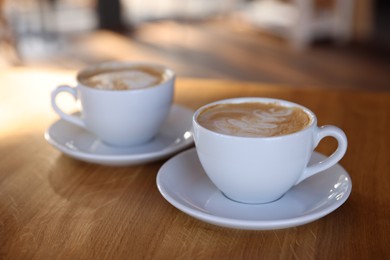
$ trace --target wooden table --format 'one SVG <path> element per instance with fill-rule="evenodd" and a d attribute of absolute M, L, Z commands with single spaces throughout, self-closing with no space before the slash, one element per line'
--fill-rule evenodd
<path fill-rule="evenodd" d="M 110 167 L 86 163 L 67 157 L 49 145 L 43 138 L 44 130 L 59 117 L 50 108 L 50 91 L 60 83 L 74 81 L 74 71 L 19 69 L 1 70 L 0 75 L 0 259 L 203 259 L 389 259 L 390 237 L 390 92 L 338 91 L 309 87 L 295 87 L 211 80 L 177 79 L 175 102 L 193 109 L 209 102 L 230 97 L 247 96 L 260 96 L 286 99 L 300 103 L 312 109 L 318 116 L 320 125 L 333 124 L 345 130 L 349 140 L 349 148 L 341 163 L 351 176 L 353 184 L 352 194 L 345 204 L 332 213 L 312 223 L 292 228 L 268 231 L 247 231 L 219 227 L 198 221 L 173 207 L 161 196 L 156 187 L 156 174 L 164 161 L 129 167 Z M 331 139 L 320 144 L 318 151 L 325 154 L 331 153 L 336 144 Z"/>

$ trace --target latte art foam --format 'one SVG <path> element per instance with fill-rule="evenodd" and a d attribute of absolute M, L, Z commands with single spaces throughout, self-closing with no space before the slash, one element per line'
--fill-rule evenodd
<path fill-rule="evenodd" d="M 198 117 L 198 123 L 210 130 L 220 133 L 230 135 L 250 137 L 268 137 L 288 134 L 296 132 L 306 127 L 310 122 L 310 118 L 302 109 L 295 107 L 287 107 L 272 103 L 264 103 L 254 102 L 253 103 L 221 104 L 212 106 L 203 111 Z"/>
<path fill-rule="evenodd" d="M 112 90 L 124 90 L 137 89 L 144 88 L 156 85 L 162 82 L 164 78 L 161 73 L 144 68 L 133 68 L 125 70 L 109 71 L 105 71 L 86 77 L 81 80 L 83 84 L 97 89 Z"/>

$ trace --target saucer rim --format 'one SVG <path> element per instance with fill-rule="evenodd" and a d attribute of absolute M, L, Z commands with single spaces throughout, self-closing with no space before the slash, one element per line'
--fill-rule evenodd
<path fill-rule="evenodd" d="M 349 197 L 352 191 L 352 181 L 350 176 L 346 170 L 338 163 L 334 166 L 338 167 L 337 171 L 344 175 L 348 178 L 348 187 L 342 199 L 338 200 L 326 207 L 318 209 L 312 212 L 295 217 L 273 220 L 248 220 L 224 217 L 219 215 L 214 215 L 198 210 L 197 210 L 179 202 L 171 196 L 162 183 L 164 168 L 170 161 L 177 160 L 181 156 L 185 156 L 186 153 L 194 153 L 196 156 L 196 148 L 191 148 L 180 153 L 171 158 L 161 166 L 156 178 L 156 183 L 159 191 L 164 198 L 172 205 L 181 211 L 199 220 L 215 225 L 230 228 L 249 230 L 272 230 L 288 228 L 303 225 L 319 219 L 329 214 L 344 204 Z M 322 157 L 326 157 L 324 155 L 315 151 L 312 153 Z M 204 172 L 203 178 L 207 178 Z M 229 198 L 223 198 L 227 200 Z"/>
<path fill-rule="evenodd" d="M 60 118 L 55 121 L 48 127 L 44 133 L 44 137 L 47 142 L 55 148 L 67 155 L 73 158 L 85 161 L 96 163 L 112 165 L 111 163 L 120 163 L 120 165 L 132 165 L 147 162 L 156 161 L 170 156 L 186 148 L 191 146 L 194 142 L 193 137 L 184 140 L 177 145 L 164 147 L 163 149 L 150 152 L 143 153 L 137 154 L 97 154 L 76 150 L 72 150 L 68 148 L 53 138 L 50 133 L 55 124 L 57 124 L 61 121 L 67 123 L 66 121 Z M 192 115 L 194 111 L 191 109 L 181 105 L 173 104 L 172 107 L 178 108 L 186 111 L 190 115 Z M 191 131 L 192 126 L 190 123 L 188 126 L 189 131 Z"/>

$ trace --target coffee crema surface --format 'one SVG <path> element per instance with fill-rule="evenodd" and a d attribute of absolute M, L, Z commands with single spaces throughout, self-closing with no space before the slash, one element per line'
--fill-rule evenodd
<path fill-rule="evenodd" d="M 300 108 L 296 107 L 288 107 L 273 103 L 248 102 L 246 103 L 240 103 L 218 104 L 208 107 L 199 114 L 197 118 L 198 123 L 209 130 L 223 134 L 236 136 L 249 137 L 271 137 L 289 134 L 300 131 L 305 128 L 310 124 L 311 120 L 308 114 Z"/>
<path fill-rule="evenodd" d="M 144 88 L 153 86 L 157 85 L 161 83 L 166 79 L 166 75 L 162 72 L 146 67 L 133 67 L 131 68 L 126 68 L 114 70 L 98 71 L 82 77 L 80 79 L 81 83 L 87 86 L 98 89 L 109 90 L 127 90 Z"/>

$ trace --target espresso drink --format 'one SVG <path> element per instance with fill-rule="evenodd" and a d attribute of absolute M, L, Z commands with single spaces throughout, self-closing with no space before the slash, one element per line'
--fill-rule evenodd
<path fill-rule="evenodd" d="M 249 102 L 247 103 L 241 103 L 219 104 L 207 108 L 198 115 L 197 119 L 198 123 L 204 127 L 215 132 L 229 135 L 249 137 L 269 137 L 289 134 L 299 131 L 309 125 L 311 120 L 307 113 L 297 107 L 287 107 L 272 103 Z"/>
<path fill-rule="evenodd" d="M 102 70 L 87 74 L 80 77 L 80 82 L 87 86 L 98 89 L 109 90 L 126 90 L 137 89 L 154 86 L 159 84 L 165 80 L 166 76 L 163 71 L 159 71 L 145 66 L 146 67 L 133 67 L 108 70 Z"/>

